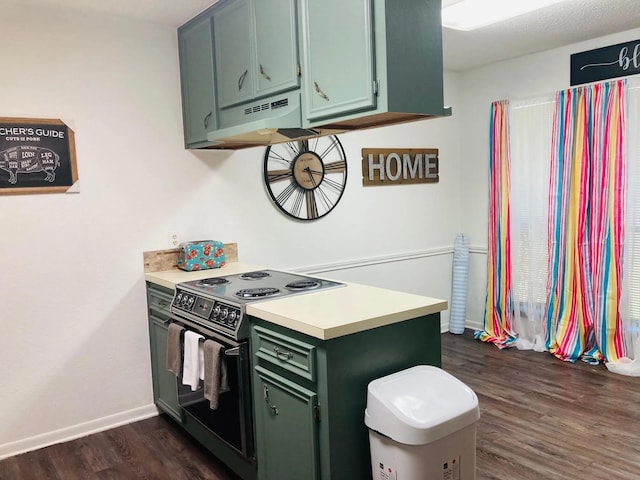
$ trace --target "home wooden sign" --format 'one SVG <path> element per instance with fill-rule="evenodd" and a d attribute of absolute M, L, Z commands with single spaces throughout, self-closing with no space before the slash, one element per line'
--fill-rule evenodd
<path fill-rule="evenodd" d="M 55 119 L 7 118 L 0 117 L 0 194 L 55 193 L 66 192 L 78 181 L 73 130 L 60 120 Z"/>
<path fill-rule="evenodd" d="M 439 166 L 438 149 L 400 149 L 392 148 L 380 149 L 362 148 L 362 176 L 363 186 L 394 185 L 428 183 L 439 183 Z"/>

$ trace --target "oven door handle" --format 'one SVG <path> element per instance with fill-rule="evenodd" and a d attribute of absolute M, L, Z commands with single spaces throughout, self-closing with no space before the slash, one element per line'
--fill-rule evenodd
<path fill-rule="evenodd" d="M 240 355 L 240 347 L 234 347 L 236 348 L 226 349 L 224 351 L 224 355 L 228 357 L 239 357 Z"/>

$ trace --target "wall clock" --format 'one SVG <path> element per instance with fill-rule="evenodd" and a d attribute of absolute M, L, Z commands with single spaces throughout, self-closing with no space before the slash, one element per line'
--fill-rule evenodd
<path fill-rule="evenodd" d="M 288 216 L 301 220 L 315 220 L 328 214 L 339 202 L 345 189 L 347 177 L 347 163 L 342 145 L 336 136 L 330 135 L 292 142 L 277 144 L 267 147 L 264 158 L 264 179 L 267 190 L 274 204 Z"/>

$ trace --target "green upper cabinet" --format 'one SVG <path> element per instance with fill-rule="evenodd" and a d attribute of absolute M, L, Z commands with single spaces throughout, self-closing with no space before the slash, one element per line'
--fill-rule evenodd
<path fill-rule="evenodd" d="M 247 102 L 251 100 L 298 87 L 295 0 L 230 0 L 214 12 L 214 28 L 219 106 L 224 108 Z"/>
<path fill-rule="evenodd" d="M 256 92 L 259 97 L 270 95 L 299 87 L 296 9 L 296 0 L 255 0 L 255 17 L 257 80 Z"/>
<path fill-rule="evenodd" d="M 307 120 L 311 121 L 374 108 L 376 104 L 374 77 L 374 52 L 372 26 L 372 9 L 371 0 L 301 0 L 301 15 L 304 100 L 304 114 Z"/>
<path fill-rule="evenodd" d="M 183 116 L 184 139 L 186 148 L 196 148 L 207 144 L 207 131 L 216 129 L 216 118 L 215 95 L 213 47 L 211 15 L 203 15 L 186 24 L 178 30 L 178 37 Z"/>
<path fill-rule="evenodd" d="M 252 33 L 251 8 L 249 0 L 236 0 L 225 3 L 214 15 L 214 31 L 219 104 L 220 108 L 226 107 L 250 100 L 255 92 L 254 81 L 255 70 L 252 59 Z"/>
<path fill-rule="evenodd" d="M 318 133 L 323 135 L 451 115 L 451 109 L 443 105 L 443 85 L 441 0 L 222 0 L 179 29 L 180 52 L 185 126 L 185 142 L 189 148 L 243 148 L 274 143 Z"/>
<path fill-rule="evenodd" d="M 443 107 L 443 82 L 441 0 L 301 0 L 301 26 L 303 97 L 303 128 L 350 130 L 451 115 L 450 109 Z"/>

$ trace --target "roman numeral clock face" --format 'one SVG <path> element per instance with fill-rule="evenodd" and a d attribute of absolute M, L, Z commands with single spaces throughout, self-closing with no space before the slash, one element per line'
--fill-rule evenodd
<path fill-rule="evenodd" d="M 287 215 L 300 220 L 315 220 L 327 214 L 337 205 L 343 194 L 347 177 L 347 162 L 342 145 L 335 136 L 324 136 L 311 139 L 273 145 L 267 148 L 264 159 L 264 177 L 267 190 L 274 204 Z"/>

